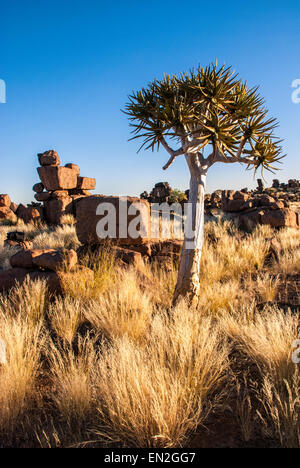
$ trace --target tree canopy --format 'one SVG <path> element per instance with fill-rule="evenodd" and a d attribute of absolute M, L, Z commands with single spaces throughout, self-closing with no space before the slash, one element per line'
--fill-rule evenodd
<path fill-rule="evenodd" d="M 145 88 L 130 95 L 125 111 L 130 120 L 134 135 L 132 139 L 142 139 L 141 148 L 157 150 L 162 146 L 169 152 L 170 158 L 164 169 L 168 168 L 178 156 L 186 154 L 197 154 L 202 165 L 209 167 L 216 162 L 232 163 L 236 162 L 245 163 L 250 168 L 273 171 L 277 169 L 276 164 L 284 157 L 280 143 L 274 132 L 277 125 L 276 119 L 267 116 L 268 111 L 263 100 L 258 91 L 258 87 L 250 88 L 233 72 L 231 67 L 227 68 L 224 65 L 218 68 L 217 64 L 211 64 L 205 68 L 201 67 L 179 75 L 167 76 L 160 80 L 156 79 Z M 180 146 L 176 149 L 171 148 L 171 139 Z M 204 158 L 205 147 L 210 147 L 209 154 Z"/>

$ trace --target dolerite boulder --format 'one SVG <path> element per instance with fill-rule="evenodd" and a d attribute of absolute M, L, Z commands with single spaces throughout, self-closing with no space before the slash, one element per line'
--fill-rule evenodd
<path fill-rule="evenodd" d="M 30 270 L 22 268 L 13 268 L 13 269 L 2 271 L 0 271 L 0 293 L 7 292 L 15 286 L 23 284 L 27 278 L 34 281 L 37 280 L 42 280 L 46 281 L 48 288 L 51 293 L 59 293 L 62 291 L 60 279 L 56 272 L 47 272 Z"/>
<path fill-rule="evenodd" d="M 290 209 L 282 209 L 278 210 L 273 210 L 264 212 L 261 216 L 261 224 L 266 224 L 272 227 L 276 228 L 283 227 L 287 227 L 298 228 L 298 217 L 297 213 Z"/>
<path fill-rule="evenodd" d="M 75 170 L 70 168 L 55 166 L 47 166 L 45 167 L 40 167 L 37 169 L 41 180 L 43 184 L 47 191 L 65 190 L 72 189 L 77 187 L 77 174 Z"/>
<path fill-rule="evenodd" d="M 67 271 L 72 269 L 76 265 L 78 260 L 76 252 L 73 249 L 69 250 L 65 249 L 61 250 L 49 249 L 39 250 L 31 249 L 29 250 L 25 250 L 18 252 L 10 258 L 10 263 L 13 268 L 26 268 L 24 269 L 40 268 L 49 270 L 56 271 L 63 269 Z"/>
<path fill-rule="evenodd" d="M 42 193 L 44 191 L 44 187 L 42 183 L 37 183 L 33 186 L 32 190 L 36 193 Z"/>
<path fill-rule="evenodd" d="M 0 197 L 0 207 L 5 207 L 10 208 L 11 202 L 11 200 L 8 194 L 1 194 Z"/>
<path fill-rule="evenodd" d="M 60 159 L 56 151 L 52 150 L 50 150 L 43 153 L 39 153 L 38 156 L 39 162 L 41 166 L 59 166 L 60 164 Z"/>
<path fill-rule="evenodd" d="M 77 186 L 78 189 L 85 190 L 94 190 L 96 187 L 96 180 L 95 178 L 83 177 L 78 177 Z"/>
<path fill-rule="evenodd" d="M 44 220 L 43 206 L 32 205 L 28 205 L 27 207 L 21 204 L 20 204 L 16 212 L 17 217 L 21 219 L 27 224 L 33 222 L 39 222 Z"/>
<path fill-rule="evenodd" d="M 15 219 L 15 213 L 8 207 L 4 206 L 0 206 L 0 220 L 11 221 Z"/>
<path fill-rule="evenodd" d="M 49 224 L 60 224 L 62 216 L 69 214 L 73 214 L 73 201 L 71 197 L 67 196 L 67 197 L 56 199 L 51 199 L 45 203 L 45 215 L 46 219 Z"/>
<path fill-rule="evenodd" d="M 35 197 L 35 199 L 39 202 L 43 202 L 48 201 L 51 197 L 51 193 L 49 192 L 42 192 L 40 193 L 36 193 L 34 197 Z"/>
<path fill-rule="evenodd" d="M 150 204 L 145 200 L 133 197 L 110 197 L 99 195 L 83 198 L 77 201 L 76 206 L 76 230 L 79 241 L 84 244 L 98 244 L 103 242 L 103 230 L 107 229 L 104 222 L 107 217 L 108 209 L 112 216 L 109 228 L 113 229 L 109 237 L 122 245 L 131 245 L 142 244 L 148 242 L 151 231 L 150 216 Z M 137 223 L 137 233 L 134 228 L 134 223 Z M 132 233 L 127 230 L 131 224 Z M 127 214 L 130 207 L 130 215 Z"/>
<path fill-rule="evenodd" d="M 75 172 L 76 170 L 76 172 L 79 177 L 80 173 L 80 169 L 78 165 L 76 164 L 71 163 L 67 163 L 66 165 L 65 163 L 65 167 L 73 169 Z"/>

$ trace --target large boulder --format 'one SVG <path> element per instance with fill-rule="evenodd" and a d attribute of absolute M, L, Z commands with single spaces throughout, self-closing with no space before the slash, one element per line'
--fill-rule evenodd
<path fill-rule="evenodd" d="M 11 221 L 15 219 L 15 214 L 9 207 L 5 206 L 0 206 L 0 220 L 5 220 Z"/>
<path fill-rule="evenodd" d="M 73 250 L 59 250 L 49 249 L 39 250 L 31 249 L 29 250 L 23 250 L 18 252 L 10 258 L 10 263 L 13 268 L 23 268 L 27 269 L 38 268 L 46 269 L 56 271 L 63 269 L 68 270 L 72 269 L 77 263 L 78 260 L 76 252 Z"/>
<path fill-rule="evenodd" d="M 0 207 L 7 207 L 9 208 L 11 204 L 11 200 L 8 194 L 1 194 L 0 197 Z"/>
<path fill-rule="evenodd" d="M 17 217 L 21 219 L 27 224 L 31 222 L 36 222 L 43 221 L 44 217 L 43 208 L 40 206 L 30 205 L 26 207 L 24 205 L 20 204 L 17 209 L 16 212 Z"/>
<path fill-rule="evenodd" d="M 65 167 L 49 166 L 45 167 L 40 167 L 37 169 L 41 180 L 43 184 L 47 191 L 65 190 L 77 188 L 77 173 L 75 169 Z"/>
<path fill-rule="evenodd" d="M 105 237 L 103 230 L 108 228 L 108 226 L 103 226 L 105 220 L 108 220 L 108 209 L 111 216 L 111 222 L 109 227 L 113 230 L 108 238 L 114 239 L 118 243 L 124 245 L 130 245 L 143 244 L 149 241 L 151 231 L 150 208 L 149 203 L 145 200 L 133 197 L 109 197 L 101 195 L 96 196 L 86 197 L 78 200 L 76 204 L 76 217 L 77 221 L 76 226 L 77 235 L 80 242 L 84 244 L 97 244 L 102 243 Z M 134 229 L 134 223 L 137 223 L 137 230 Z M 130 214 L 127 213 L 130 208 Z M 128 229 L 130 224 L 130 232 Z"/>
<path fill-rule="evenodd" d="M 21 284 L 28 278 L 32 280 L 45 280 L 49 289 L 50 293 L 57 293 L 61 292 L 61 286 L 60 279 L 57 273 L 53 272 L 32 271 L 27 269 L 21 268 L 15 268 L 8 270 L 0 271 L 0 292 L 7 292 L 18 284 Z"/>
<path fill-rule="evenodd" d="M 60 164 L 60 159 L 56 151 L 52 150 L 41 153 L 39 153 L 38 156 L 39 162 L 41 166 L 59 166 Z"/>
<path fill-rule="evenodd" d="M 42 192 L 40 193 L 36 193 L 34 196 L 35 199 L 39 202 L 43 202 L 48 201 L 51 197 L 51 192 Z"/>
<path fill-rule="evenodd" d="M 264 211 L 261 217 L 261 224 L 265 224 L 269 225 L 274 228 L 287 227 L 298 228 L 298 218 L 297 213 L 290 209 L 286 208 L 287 209 L 276 210 Z"/>
<path fill-rule="evenodd" d="M 72 203 L 73 201 L 71 197 L 67 196 L 67 197 L 49 200 L 45 202 L 45 218 L 49 224 L 60 224 L 62 216 L 68 214 L 73 214 L 73 207 Z"/>
<path fill-rule="evenodd" d="M 114 246 L 113 251 L 117 259 L 121 260 L 123 262 L 128 265 L 131 265 L 138 269 L 142 268 L 144 264 L 141 253 L 127 249 L 122 247 Z"/>

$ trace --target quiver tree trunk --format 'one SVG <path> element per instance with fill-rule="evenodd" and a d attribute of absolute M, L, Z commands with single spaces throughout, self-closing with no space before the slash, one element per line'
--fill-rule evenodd
<path fill-rule="evenodd" d="M 176 305 L 182 298 L 188 301 L 191 306 L 197 306 L 200 288 L 200 281 L 199 277 L 201 256 L 204 238 L 204 202 L 206 186 L 206 171 L 196 166 L 191 164 L 187 157 L 191 175 L 190 182 L 190 187 L 188 208 L 185 223 L 185 233 L 183 247 L 181 255 L 180 264 L 177 283 L 173 299 L 173 305 Z"/>

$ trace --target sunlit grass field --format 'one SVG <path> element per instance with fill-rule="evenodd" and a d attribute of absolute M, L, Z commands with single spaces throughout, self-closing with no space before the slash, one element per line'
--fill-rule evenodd
<path fill-rule="evenodd" d="M 300 273 L 300 231 L 289 229 L 276 232 L 266 226 L 257 228 L 252 234 L 241 233 L 229 222 L 207 224 L 201 270 L 201 296 L 197 310 L 191 309 L 183 302 L 175 308 L 171 306 L 177 273 L 176 268 L 166 269 L 156 263 L 146 263 L 142 269 L 121 268 L 109 249 L 81 258 L 81 263 L 92 266 L 96 279 L 91 285 L 84 277 L 64 284 L 64 295 L 55 297 L 49 294 L 45 283 L 28 281 L 5 295 L 0 295 L 0 337 L 6 345 L 6 365 L 0 365 L 0 447 L 204 447 L 210 445 L 244 447 L 300 447 L 299 367 L 292 362 L 293 343 L 298 337 L 298 311 L 279 308 L 277 302 L 278 291 L 287 278 Z M 36 248 L 79 247 L 73 223 L 66 219 L 67 224 L 53 229 L 44 225 L 0 226 L 0 265 L 3 270 L 9 268 L 9 257 L 16 251 L 3 246 L 7 231 L 24 229 Z M 282 248 L 279 258 L 267 260 L 269 240 L 275 236 Z"/>

